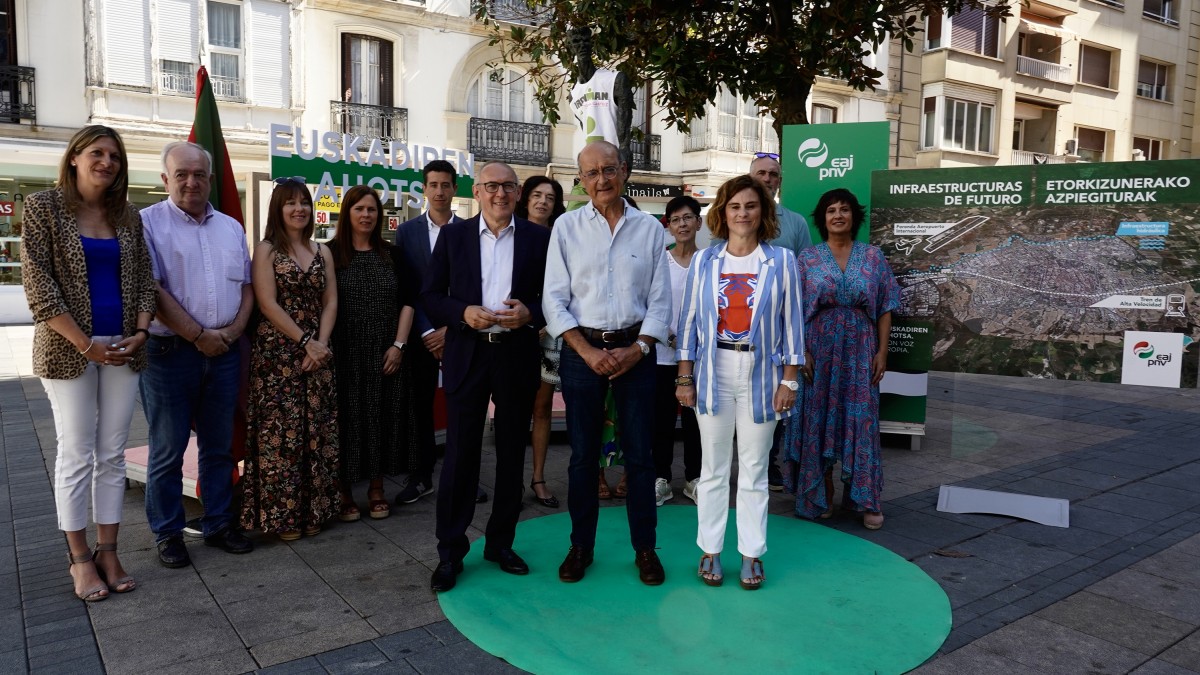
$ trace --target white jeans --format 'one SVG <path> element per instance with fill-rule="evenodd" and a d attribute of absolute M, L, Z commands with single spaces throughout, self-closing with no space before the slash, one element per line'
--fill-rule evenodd
<path fill-rule="evenodd" d="M 739 472 L 736 502 L 736 519 L 738 535 L 738 551 L 746 557 L 761 557 L 766 551 L 766 527 L 768 500 L 768 458 L 776 422 L 755 423 L 751 410 L 751 370 L 754 358 L 753 353 L 716 349 L 714 372 L 716 379 L 716 415 L 697 414 L 702 444 L 701 474 L 697 486 L 698 533 L 697 544 L 706 553 L 719 553 L 723 550 L 728 513 L 729 489 L 735 430 L 737 435 Z"/>
<path fill-rule="evenodd" d="M 75 531 L 87 528 L 88 493 L 90 488 L 94 521 L 98 524 L 117 524 L 121 519 L 125 485 L 125 461 L 124 452 L 140 377 L 127 366 L 102 366 L 89 362 L 83 374 L 75 379 L 41 379 L 53 409 L 58 442 L 55 469 L 55 493 L 59 528 L 64 531 Z M 93 338 L 107 343 L 115 339 L 107 335 Z"/>

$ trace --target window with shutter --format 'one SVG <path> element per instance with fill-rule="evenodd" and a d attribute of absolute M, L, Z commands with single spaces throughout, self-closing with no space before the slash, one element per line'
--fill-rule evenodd
<path fill-rule="evenodd" d="M 245 43 L 250 46 L 247 58 L 248 99 L 256 105 L 281 108 L 289 107 L 291 101 L 290 80 L 290 7 L 288 3 L 272 3 L 256 2 L 247 6 L 249 30 Z"/>
<path fill-rule="evenodd" d="M 1111 76 L 1111 72 L 1113 52 L 1096 46 L 1084 44 L 1080 49 L 1080 59 L 1078 77 L 1078 81 L 1082 83 L 1107 88 L 1115 88 Z"/>
<path fill-rule="evenodd" d="M 109 0 L 99 5 L 102 15 L 105 80 L 110 84 L 143 87 L 150 87 L 150 23 L 149 0 Z"/>

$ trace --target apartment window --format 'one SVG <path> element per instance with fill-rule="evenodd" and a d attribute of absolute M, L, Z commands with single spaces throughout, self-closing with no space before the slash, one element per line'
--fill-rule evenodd
<path fill-rule="evenodd" d="M 951 17 L 938 12 L 928 16 L 926 26 L 926 49 L 931 50 L 946 46 L 956 49 L 992 57 L 998 57 L 1001 23 L 998 18 L 988 16 L 983 8 L 966 8 Z M 948 46 L 945 37 L 949 35 Z"/>
<path fill-rule="evenodd" d="M 1169 89 L 1170 67 L 1166 65 L 1144 60 L 1139 60 L 1138 77 L 1136 92 L 1138 96 L 1163 101 L 1169 101 Z"/>
<path fill-rule="evenodd" d="M 631 127 L 640 130 L 645 134 L 650 134 L 652 116 L 650 107 L 652 98 L 651 82 L 647 80 L 633 89 L 633 93 L 634 109 L 632 113 Z"/>
<path fill-rule="evenodd" d="M 195 94 L 195 81 L 197 68 L 191 63 L 165 59 L 160 62 L 160 90 L 164 93 L 170 93 L 191 96 Z"/>
<path fill-rule="evenodd" d="M 737 153 L 778 152 L 779 141 L 773 127 L 774 118 L 751 101 L 739 99 L 723 88 L 718 97 L 716 107 L 707 107 L 705 117 L 691 120 L 685 144 L 685 152 L 713 149 Z"/>
<path fill-rule="evenodd" d="M 1078 82 L 1111 89 L 1116 87 L 1112 77 L 1113 52 L 1099 47 L 1083 44 L 1080 49 L 1080 55 L 1078 77 Z"/>
<path fill-rule="evenodd" d="M 925 97 L 923 107 L 922 134 L 922 149 L 938 148 L 986 153 L 993 153 L 995 106 L 976 101 L 964 100 L 947 97 Z"/>
<path fill-rule="evenodd" d="M 532 92 L 523 72 L 510 68 L 485 71 L 481 74 L 468 93 L 467 110 L 473 117 L 516 122 L 542 122 L 532 98 Z"/>
<path fill-rule="evenodd" d="M 1159 160 L 1164 158 L 1163 149 L 1163 141 L 1159 139 L 1134 137 L 1133 142 L 1133 148 L 1135 151 L 1135 158 L 1137 158 L 1136 151 L 1141 151 L 1141 159 L 1150 160 Z"/>
<path fill-rule="evenodd" d="M 810 117 L 810 122 L 814 124 L 829 124 L 837 122 L 837 110 L 835 107 L 818 104 L 813 104 L 812 109 L 812 113 Z"/>
<path fill-rule="evenodd" d="M 209 68 L 214 94 L 219 98 L 241 99 L 243 42 L 241 5 L 210 1 L 207 6 L 209 57 Z"/>
<path fill-rule="evenodd" d="M 1080 127 L 1076 127 L 1077 153 L 1086 162 L 1103 162 L 1106 158 L 1106 150 L 1107 132 L 1103 130 Z"/>
<path fill-rule="evenodd" d="M 342 100 L 346 103 L 355 103 L 379 106 L 393 106 L 393 42 L 363 35 L 342 34 Z"/>
<path fill-rule="evenodd" d="M 1178 25 L 1174 0 L 1144 0 L 1143 7 L 1143 15 L 1144 17 L 1174 26 Z"/>
<path fill-rule="evenodd" d="M 1013 126 L 1013 132 L 1011 150 L 1024 150 L 1025 120 L 1019 119 L 1015 119 Z"/>

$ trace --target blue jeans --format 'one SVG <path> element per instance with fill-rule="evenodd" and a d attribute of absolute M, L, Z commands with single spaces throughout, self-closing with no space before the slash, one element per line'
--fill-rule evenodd
<path fill-rule="evenodd" d="M 199 489 L 205 512 L 202 522 L 204 536 L 211 536 L 230 526 L 234 463 L 231 454 L 233 419 L 239 385 L 240 353 L 236 345 L 223 355 L 209 358 L 181 338 L 154 336 L 147 343 L 148 366 L 142 373 L 140 388 L 149 430 L 149 449 L 145 506 L 149 525 L 158 543 L 181 534 L 186 522 L 182 499 L 182 466 L 193 423 L 197 432 Z"/>
<path fill-rule="evenodd" d="M 566 420 L 572 452 L 569 468 L 568 506 L 572 521 L 571 541 L 574 546 L 591 550 L 595 543 L 599 506 L 597 490 L 605 398 L 611 385 L 616 405 L 620 446 L 623 452 L 628 489 L 627 514 L 632 546 L 637 551 L 656 548 L 657 510 L 654 491 L 655 473 L 652 453 L 655 359 L 651 357 L 644 358 L 625 374 L 613 381 L 594 372 L 572 348 L 564 347 L 561 354 L 560 372 L 562 392 L 566 406 Z"/>

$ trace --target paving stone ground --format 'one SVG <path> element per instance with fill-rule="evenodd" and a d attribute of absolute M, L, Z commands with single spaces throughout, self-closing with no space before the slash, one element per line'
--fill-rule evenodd
<path fill-rule="evenodd" d="M 927 434 L 919 451 L 909 450 L 906 439 L 887 437 L 884 449 L 886 526 L 872 533 L 844 514 L 823 523 L 879 544 L 916 563 L 942 585 L 951 601 L 955 625 L 943 647 L 917 673 L 1130 673 L 1167 675 L 1200 672 L 1200 396 L 1196 391 L 936 373 L 931 374 Z M 251 556 L 231 556 L 192 542 L 193 567 L 168 571 L 157 564 L 137 484 L 128 489 L 121 541 L 122 559 L 140 583 L 137 592 L 88 606 L 73 597 L 50 487 L 56 439 L 48 402 L 29 365 L 31 327 L 0 327 L 0 673 L 67 672 L 505 673 L 518 670 L 475 647 L 445 619 L 427 585 L 436 556 L 431 499 L 398 510 L 388 519 L 333 526 L 319 536 L 288 544 L 262 537 Z M 947 484 L 1066 498 L 1071 501 L 1071 528 L 1053 528 L 997 516 L 948 514 L 936 511 L 938 486 Z M 567 447 L 554 445 L 546 468 L 550 488 L 565 502 Z M 129 445 L 145 444 L 146 426 L 139 409 Z M 771 513 L 791 514 L 792 499 L 772 493 Z M 480 536 L 491 508 L 477 510 L 475 536 Z M 554 512 L 528 502 L 523 519 Z M 677 484 L 674 508 L 688 508 Z M 485 477 L 495 457 L 485 456 Z"/>

